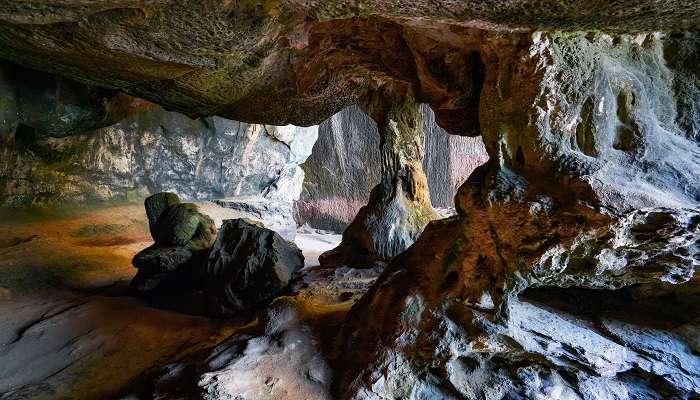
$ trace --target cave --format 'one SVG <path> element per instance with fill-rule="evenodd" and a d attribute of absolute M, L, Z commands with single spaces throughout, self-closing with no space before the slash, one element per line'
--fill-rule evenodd
<path fill-rule="evenodd" d="M 0 399 L 108 399 L 305 400 L 700 399 L 700 238 L 700 1 L 545 2 L 530 0 L 480 1 L 285 1 L 8 0 L 0 2 Z"/>

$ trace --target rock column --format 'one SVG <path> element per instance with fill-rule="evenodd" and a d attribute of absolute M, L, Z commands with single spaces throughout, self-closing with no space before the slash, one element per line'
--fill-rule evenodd
<path fill-rule="evenodd" d="M 416 239 L 428 222 L 437 216 L 431 206 L 426 176 L 423 170 L 422 114 L 419 106 L 416 102 L 411 90 L 392 90 L 370 95 L 364 106 L 365 110 L 377 123 L 380 135 L 381 171 L 381 181 L 371 192 L 368 204 L 361 209 L 355 219 L 345 231 L 341 246 L 322 255 L 321 264 L 325 266 L 339 265 L 368 266 L 377 260 L 388 260 L 408 248 Z"/>

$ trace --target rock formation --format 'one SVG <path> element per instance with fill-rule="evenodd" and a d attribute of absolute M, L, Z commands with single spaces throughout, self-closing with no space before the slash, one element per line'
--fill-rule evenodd
<path fill-rule="evenodd" d="M 294 273 L 304 266 L 304 259 L 301 252 L 294 243 L 286 241 L 278 234 L 257 224 L 241 219 L 224 221 L 216 241 L 211 249 L 205 273 L 204 292 L 208 299 L 208 311 L 215 315 L 232 315 L 249 310 L 273 298 L 288 285 Z"/>
<path fill-rule="evenodd" d="M 408 248 L 418 236 L 429 221 L 437 217 L 430 202 L 427 180 L 423 171 L 422 114 L 413 97 L 411 90 L 397 93 L 384 92 L 373 95 L 366 106 L 373 119 L 378 122 L 380 141 L 379 147 L 381 163 L 379 184 L 373 188 L 367 205 L 360 209 L 355 219 L 343 233 L 343 241 L 339 247 L 322 255 L 320 261 L 322 265 L 360 265 L 371 266 L 375 260 L 387 260 Z"/>
<path fill-rule="evenodd" d="M 700 264 L 700 146 L 698 142 L 700 83 L 698 78 L 700 2 L 548 2 L 527 1 L 384 1 L 183 2 L 124 0 L 89 2 L 67 0 L 56 4 L 30 0 L 7 2 L 0 6 L 0 52 L 3 58 L 92 85 L 116 89 L 194 116 L 218 115 L 257 123 L 313 125 L 356 103 L 378 124 L 381 179 L 366 205 L 345 232 L 342 245 L 328 257 L 360 264 L 393 257 L 382 274 L 346 317 L 330 365 L 334 373 L 330 397 L 339 399 L 664 398 L 690 399 L 700 396 L 698 268 Z M 456 216 L 435 221 L 423 167 L 420 102 L 433 108 L 437 123 L 450 134 L 482 137 L 490 161 L 476 169 L 455 197 Z M 231 357 L 230 370 L 212 371 L 218 364 L 203 363 L 206 396 L 261 392 L 235 377 L 246 357 Z M 254 372 L 290 354 L 287 340 L 276 349 L 265 347 Z M 294 324 L 257 335 L 262 343 L 277 334 L 312 343 Z M 326 394 L 326 375 L 298 390 L 312 397 Z M 305 346 L 299 355 L 325 371 Z M 253 347 L 258 341 L 238 338 L 231 343 Z M 297 376 L 284 365 L 284 377 Z"/>
<path fill-rule="evenodd" d="M 210 217 L 201 213 L 196 205 L 191 203 L 181 203 L 176 194 L 163 192 L 148 197 L 144 202 L 149 222 L 150 231 L 156 245 L 161 247 L 170 246 L 177 246 L 195 250 L 205 250 L 211 247 L 216 237 L 216 226 Z"/>
<path fill-rule="evenodd" d="M 196 205 L 189 203 L 182 203 L 176 194 L 164 192 L 149 196 L 144 203 L 148 219 L 150 232 L 155 243 L 137 254 L 131 262 L 139 271 L 132 281 L 132 286 L 141 292 L 166 291 L 196 289 L 200 283 L 205 262 L 210 249 L 216 237 L 217 227 L 209 216 L 201 213 Z"/>
<path fill-rule="evenodd" d="M 301 191 L 304 174 L 298 166 L 310 154 L 317 135 L 317 128 L 278 127 L 243 123 L 219 118 L 193 119 L 123 95 L 117 98 L 131 99 L 130 108 L 118 113 L 123 119 L 126 112 L 134 114 L 112 126 L 94 129 L 98 126 L 110 125 L 117 121 L 101 116 L 107 111 L 78 111 L 104 102 L 98 99 L 86 98 L 84 93 L 96 90 L 74 82 L 47 77 L 35 71 L 2 65 L 0 69 L 0 84 L 9 90 L 0 92 L 1 118 L 5 122 L 0 129 L 0 204 L 12 206 L 45 205 L 107 201 L 141 200 L 150 193 L 173 191 L 188 201 L 232 197 L 249 197 L 268 200 L 289 210 Z M 74 112 L 83 118 L 80 123 L 57 124 L 61 121 L 74 121 L 68 112 Z M 60 91 L 49 84 L 57 80 L 63 84 Z M 69 95 L 79 99 L 85 105 L 76 105 Z M 288 210 L 287 225 L 294 225 Z M 12 93 L 21 93 L 19 99 L 28 98 L 20 102 Z M 55 120 L 43 121 L 55 114 Z"/>
<path fill-rule="evenodd" d="M 265 315 L 262 332 L 251 330 L 233 335 L 211 351 L 203 352 L 195 359 L 166 366 L 156 379 L 154 397 L 174 399 L 216 399 L 229 398 L 262 399 L 282 398 L 292 400 L 319 400 L 328 399 L 332 374 L 329 365 L 318 351 L 318 340 L 308 321 L 310 314 L 301 303 L 284 298 L 274 301 Z"/>
<path fill-rule="evenodd" d="M 357 107 L 353 106 L 345 109 L 319 125 L 319 137 L 308 160 L 301 165 L 305 173 L 304 185 L 299 201 L 295 202 L 295 218 L 297 222 L 316 228 L 341 232 L 350 224 L 362 206 L 368 203 L 370 190 L 380 182 L 379 174 L 381 163 L 379 151 L 379 134 L 376 123 Z M 480 137 L 472 138 L 448 134 L 436 124 L 434 112 L 424 104 L 421 108 L 423 116 L 422 134 L 424 149 L 423 168 L 427 178 L 431 202 L 434 208 L 453 208 L 456 190 L 476 167 L 488 159 Z"/>
<path fill-rule="evenodd" d="M 218 231 L 211 217 L 201 213 L 195 204 L 181 203 L 176 194 L 164 192 L 150 196 L 144 201 L 150 230 L 155 243 L 137 254 L 131 262 L 139 271 L 132 281 L 132 287 L 151 296 L 158 301 L 169 303 L 170 307 L 184 311 L 215 316 L 236 316 L 271 300 L 288 285 L 294 273 L 304 266 L 304 257 L 296 245 L 258 223 L 242 219 L 224 220 Z"/>
<path fill-rule="evenodd" d="M 505 53 L 487 55 L 488 65 L 501 66 L 488 72 L 480 104 L 482 132 L 491 161 L 477 170 L 461 188 L 456 200 L 458 216 L 430 224 L 415 245 L 392 261 L 374 287 L 350 313 L 343 348 L 354 352 L 352 357 L 342 357 L 345 368 L 337 387 L 340 398 L 410 397 L 483 398 L 517 397 L 688 398 L 698 394 L 697 343 L 697 313 L 684 311 L 697 307 L 697 284 L 699 224 L 697 168 L 697 143 L 682 124 L 692 110 L 672 99 L 673 87 L 688 84 L 687 72 L 671 67 L 694 53 L 669 51 L 687 45 L 688 37 L 535 34 L 530 41 L 515 45 L 508 60 L 520 60 L 515 67 L 499 60 Z"/>
<path fill-rule="evenodd" d="M 189 2 L 118 0 L 86 4 L 77 0 L 53 4 L 37 1 L 11 0 L 0 7 L 0 53 L 23 64 L 89 83 L 121 89 L 128 93 L 192 115 L 218 115 L 242 121 L 264 121 L 276 125 L 306 125 L 318 123 L 358 100 L 365 93 L 367 77 L 381 81 L 390 77 L 416 82 L 435 109 L 445 110 L 438 115 L 444 127 L 450 119 L 465 127 L 450 111 L 459 109 L 470 115 L 474 111 L 468 101 L 455 102 L 454 94 L 464 95 L 465 83 L 461 51 L 447 53 L 438 46 L 415 46 L 416 32 L 429 33 L 419 40 L 449 42 L 457 47 L 479 35 L 478 30 L 461 29 L 466 26 L 505 31 L 538 29 L 640 31 L 698 28 L 698 3 L 658 2 L 653 1 L 600 3 L 578 0 L 562 5 L 550 5 L 531 0 L 511 0 L 501 2 L 422 0 L 410 5 L 383 0 L 354 3 L 343 1 L 223 2 L 212 0 Z"/>

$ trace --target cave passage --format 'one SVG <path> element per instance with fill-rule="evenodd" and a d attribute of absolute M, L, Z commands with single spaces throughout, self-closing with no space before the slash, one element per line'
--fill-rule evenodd
<path fill-rule="evenodd" d="M 161 2 L 122 0 L 108 2 L 13 0 L 0 2 L 0 399 L 193 399 L 290 400 L 451 399 L 694 399 L 700 397 L 700 92 L 700 5 L 697 1 L 573 2 L 512 1 L 486 2 L 422 1 L 235 1 Z"/>

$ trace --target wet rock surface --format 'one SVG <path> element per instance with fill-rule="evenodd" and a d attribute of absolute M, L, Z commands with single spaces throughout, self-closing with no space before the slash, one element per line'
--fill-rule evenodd
<path fill-rule="evenodd" d="M 295 244 L 287 241 L 276 233 L 257 224 L 241 219 L 224 221 L 217 238 L 211 249 L 205 272 L 204 291 L 209 300 L 208 308 L 213 314 L 228 315 L 249 310 L 273 298 L 288 285 L 294 273 L 304 267 L 304 256 Z"/>

